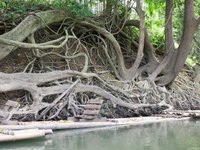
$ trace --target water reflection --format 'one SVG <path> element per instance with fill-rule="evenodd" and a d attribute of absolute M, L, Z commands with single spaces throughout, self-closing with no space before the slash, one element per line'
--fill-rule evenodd
<path fill-rule="evenodd" d="M 1 149 L 12 150 L 16 150 L 14 149 L 19 150 L 45 150 L 45 146 L 50 144 L 52 143 L 52 142 L 51 138 L 50 140 L 46 140 L 45 138 L 41 138 L 37 139 L 29 140 L 24 141 L 14 142 L 1 143 L 0 145 L 0 149 L 3 150 Z"/>
<path fill-rule="evenodd" d="M 0 149 L 4 149 L 9 150 L 9 149 L 22 150 L 67 150 L 124 150 L 185 150 L 200 150 L 200 131 L 199 133 L 200 125 L 200 121 L 192 121 L 194 122 L 186 121 L 176 121 L 174 122 L 169 122 L 152 124 L 140 126 L 136 126 L 129 128 L 123 128 L 119 129 L 117 128 L 113 128 L 109 130 L 105 130 L 94 131 L 95 129 L 84 130 L 68 131 L 61 131 L 57 132 L 52 135 L 42 139 L 38 140 L 34 140 L 26 142 L 3 144 L 0 145 Z"/>

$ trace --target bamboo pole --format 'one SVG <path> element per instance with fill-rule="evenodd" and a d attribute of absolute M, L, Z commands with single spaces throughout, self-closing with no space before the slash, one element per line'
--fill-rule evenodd
<path fill-rule="evenodd" d="M 37 131 L 33 132 L 28 132 L 26 133 L 24 132 L 20 134 L 12 135 L 0 134 L 0 142 L 4 142 L 15 141 L 21 140 L 32 139 L 36 138 L 43 137 L 45 136 L 45 132 L 39 130 L 36 132 Z"/>
<path fill-rule="evenodd" d="M 154 123 L 166 121 L 185 120 L 189 119 L 189 117 L 177 118 L 172 118 L 154 117 L 139 117 L 137 118 L 130 118 L 112 119 L 108 119 L 107 121 L 97 122 L 82 122 L 64 121 L 51 121 L 37 122 L 21 123 L 21 125 L 0 125 L 0 129 L 14 130 L 31 129 L 35 128 L 42 129 L 62 130 L 83 129 L 92 128 L 113 127 L 130 126 L 147 124 L 152 123 Z"/>

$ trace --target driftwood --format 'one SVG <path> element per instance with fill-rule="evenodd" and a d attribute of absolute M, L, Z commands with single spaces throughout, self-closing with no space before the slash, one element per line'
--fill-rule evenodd
<path fill-rule="evenodd" d="M 188 111 L 180 110 L 168 110 L 170 111 L 165 111 L 164 114 L 168 115 L 172 115 L 184 117 L 199 118 L 200 118 L 200 110 L 186 110 Z"/>

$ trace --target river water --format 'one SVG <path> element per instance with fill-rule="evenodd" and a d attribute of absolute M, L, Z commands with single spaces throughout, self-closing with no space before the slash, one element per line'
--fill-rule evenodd
<path fill-rule="evenodd" d="M 48 135 L 46 138 L 42 138 L 33 140 L 25 141 L 15 142 L 0 144 L 0 149 L 13 150 L 200 150 L 200 121 L 173 121 L 169 122 L 165 122 L 145 125 L 141 125 L 121 128 L 103 129 L 96 130 L 96 129 L 61 131 L 56 132 L 52 135 Z"/>

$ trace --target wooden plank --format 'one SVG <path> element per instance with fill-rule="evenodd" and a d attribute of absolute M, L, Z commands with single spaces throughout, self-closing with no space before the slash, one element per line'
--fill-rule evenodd
<path fill-rule="evenodd" d="M 101 105 L 103 102 L 103 100 L 99 98 L 98 99 L 88 100 L 87 104 L 92 104 Z"/>
<path fill-rule="evenodd" d="M 1 122 L 0 120 L 0 124 L 3 125 L 18 125 L 19 122 L 15 120 L 2 120 Z"/>
<path fill-rule="evenodd" d="M 83 109 L 96 110 L 97 109 L 98 111 L 101 107 L 101 105 L 95 105 L 89 104 L 87 105 L 81 105 L 81 107 L 85 108 Z"/>
<path fill-rule="evenodd" d="M 14 101 L 8 100 L 5 105 L 3 109 L 1 110 L 0 111 L 1 122 L 4 121 L 9 121 L 12 116 L 15 111 L 16 113 L 16 111 L 20 106 L 20 104 L 19 103 Z"/>
<path fill-rule="evenodd" d="M 25 132 L 20 134 L 8 135 L 4 134 L 0 134 L 0 142 L 4 142 L 15 141 L 21 140 L 32 139 L 36 138 L 43 137 L 45 136 L 45 132 L 38 130 L 39 131 L 29 132 Z"/>
<path fill-rule="evenodd" d="M 103 103 L 97 102 L 87 102 L 86 106 L 88 104 L 98 105 L 101 105 Z"/>
<path fill-rule="evenodd" d="M 0 110 L 0 116 L 2 119 L 2 120 L 6 119 L 9 115 L 9 113 L 4 111 Z"/>
<path fill-rule="evenodd" d="M 83 113 L 83 115 L 98 115 L 99 111 L 100 110 L 85 110 Z"/>
<path fill-rule="evenodd" d="M 83 115 L 79 115 L 74 117 L 77 119 L 83 119 L 88 120 L 92 120 L 98 117 L 94 116 L 89 116 Z"/>
<path fill-rule="evenodd" d="M 75 117 L 76 119 L 80 119 L 91 120 L 97 118 L 98 115 L 100 111 L 102 103 L 103 103 L 103 99 L 101 98 L 95 98 L 97 99 L 92 99 L 88 100 L 86 104 L 85 105 L 81 105 L 81 107 L 83 107 L 85 109 L 82 115 L 76 116 Z"/>
<path fill-rule="evenodd" d="M 8 100 L 5 105 L 8 106 L 14 107 L 15 108 L 19 107 L 19 103 L 14 101 Z"/>
<path fill-rule="evenodd" d="M 9 106 L 4 106 L 3 111 L 8 112 L 12 111 L 13 107 Z"/>
<path fill-rule="evenodd" d="M 17 111 L 12 114 L 18 115 L 23 114 L 34 114 L 35 116 L 36 112 L 32 110 L 28 110 L 30 111 Z"/>
<path fill-rule="evenodd" d="M 88 120 L 92 120 L 98 117 L 96 116 L 87 116 L 85 115 L 81 118 L 83 119 Z"/>
<path fill-rule="evenodd" d="M 17 110 L 20 106 L 20 104 L 19 103 L 14 101 L 8 100 L 5 105 L 3 109 L 3 111 L 12 112 L 10 111 Z"/>

